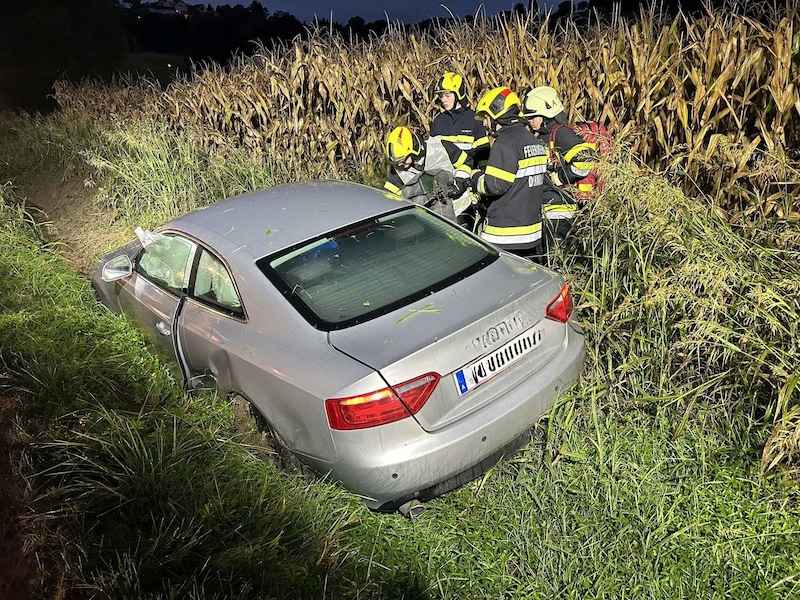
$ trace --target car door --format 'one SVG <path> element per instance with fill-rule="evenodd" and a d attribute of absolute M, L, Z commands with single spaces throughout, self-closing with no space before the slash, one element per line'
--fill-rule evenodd
<path fill-rule="evenodd" d="M 175 322 L 187 290 L 191 268 L 196 248 L 196 244 L 182 236 L 168 233 L 155 235 L 145 246 L 134 260 L 133 271 L 120 290 L 118 298 L 123 312 L 132 317 L 156 346 L 172 360 L 180 362 L 176 340 Z"/>
<path fill-rule="evenodd" d="M 195 272 L 186 301 L 179 314 L 177 335 L 180 356 L 186 370 L 187 387 L 194 389 L 205 388 L 217 388 L 223 391 L 229 391 L 235 388 L 230 367 L 229 352 L 234 349 L 244 335 L 246 323 L 244 310 L 230 271 L 222 260 L 206 248 L 198 247 Z"/>

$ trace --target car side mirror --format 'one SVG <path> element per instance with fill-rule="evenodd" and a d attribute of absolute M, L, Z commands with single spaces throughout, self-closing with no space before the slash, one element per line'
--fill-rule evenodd
<path fill-rule="evenodd" d="M 119 280 L 129 276 L 132 272 L 132 263 L 129 257 L 125 255 L 121 255 L 111 259 L 103 266 L 101 274 L 103 281 L 110 282 Z"/>

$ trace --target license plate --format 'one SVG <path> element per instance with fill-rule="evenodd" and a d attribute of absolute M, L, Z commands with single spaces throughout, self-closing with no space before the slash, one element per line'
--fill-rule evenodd
<path fill-rule="evenodd" d="M 453 373 L 459 396 L 462 396 L 498 374 L 530 353 L 542 343 L 543 329 L 526 331 L 491 353 Z"/>

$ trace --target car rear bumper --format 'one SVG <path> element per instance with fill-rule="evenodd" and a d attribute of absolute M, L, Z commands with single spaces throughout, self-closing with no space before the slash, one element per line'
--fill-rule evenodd
<path fill-rule="evenodd" d="M 479 476 L 504 456 L 511 453 L 529 441 L 532 429 L 545 411 L 552 406 L 560 392 L 578 377 L 585 358 L 584 336 L 575 328 L 570 327 L 561 350 L 545 365 L 500 399 L 463 419 L 432 433 L 425 433 L 412 418 L 366 430 L 333 432 L 339 460 L 334 464 L 313 460 L 308 461 L 320 472 L 329 473 L 351 491 L 363 496 L 368 507 L 375 510 L 391 510 L 410 499 L 434 497 L 462 485 Z"/>

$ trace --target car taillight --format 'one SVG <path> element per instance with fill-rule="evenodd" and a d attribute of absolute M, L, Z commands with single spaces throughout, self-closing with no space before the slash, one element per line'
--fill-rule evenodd
<path fill-rule="evenodd" d="M 572 298 L 567 284 L 564 284 L 558 296 L 547 305 L 546 312 L 546 317 L 559 322 L 566 323 L 572 314 L 574 309 Z"/>
<path fill-rule="evenodd" d="M 415 379 L 393 387 L 403 403 L 409 410 L 412 414 L 416 414 L 423 406 L 435 389 L 440 379 L 440 375 L 436 373 L 428 373 Z"/>
<path fill-rule="evenodd" d="M 406 418 L 419 411 L 433 392 L 441 376 L 435 373 L 430 373 L 390 388 L 385 388 L 367 394 L 342 398 L 327 399 L 325 407 L 330 425 L 333 429 L 346 430 L 366 428 L 386 424 Z"/>

